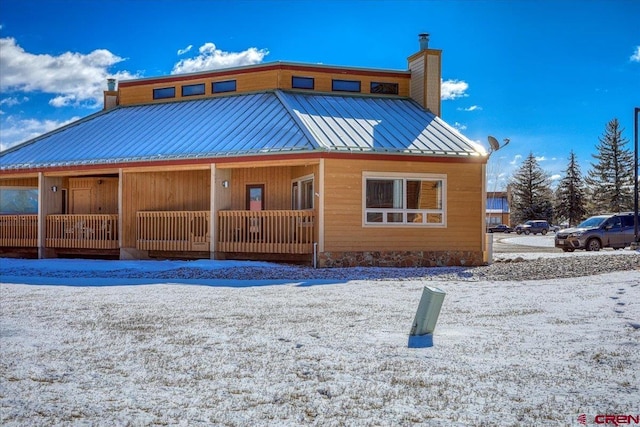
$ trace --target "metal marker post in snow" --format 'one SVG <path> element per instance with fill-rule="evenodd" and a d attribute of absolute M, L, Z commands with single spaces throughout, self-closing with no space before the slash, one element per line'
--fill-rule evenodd
<path fill-rule="evenodd" d="M 433 346 L 433 334 L 445 295 L 445 292 L 437 288 L 429 287 L 424 287 L 422 295 L 416 314 L 409 336 L 408 348 L 421 348 Z"/>

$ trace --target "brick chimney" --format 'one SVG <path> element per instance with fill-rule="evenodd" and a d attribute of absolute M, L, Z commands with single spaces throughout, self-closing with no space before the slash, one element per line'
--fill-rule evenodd
<path fill-rule="evenodd" d="M 116 89 L 116 79 L 110 77 L 107 81 L 107 90 L 103 91 L 104 97 L 103 106 L 103 110 L 108 110 L 114 108 L 118 105 L 118 92 Z"/>
<path fill-rule="evenodd" d="M 409 69 L 411 72 L 410 97 L 437 116 L 441 116 L 441 50 L 428 48 L 429 38 L 429 34 L 424 33 L 419 35 L 419 42 L 420 50 L 408 58 Z"/>

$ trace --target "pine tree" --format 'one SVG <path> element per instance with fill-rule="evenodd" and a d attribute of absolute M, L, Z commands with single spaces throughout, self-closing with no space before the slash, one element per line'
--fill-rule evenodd
<path fill-rule="evenodd" d="M 596 159 L 598 163 L 591 163 L 592 168 L 589 172 L 586 181 L 589 187 L 590 202 L 589 209 L 590 213 L 619 212 L 633 209 L 633 155 L 630 149 L 624 148 L 628 142 L 622 135 L 623 130 L 619 125 L 618 120 L 614 118 L 606 126 L 605 133 L 600 138 L 597 146 L 598 154 L 591 155 Z"/>
<path fill-rule="evenodd" d="M 542 219 L 551 222 L 553 218 L 552 195 L 548 174 L 541 169 L 532 153 L 523 162 L 522 166 L 517 170 L 512 179 L 512 216 L 514 221 L 519 223 L 532 219 Z"/>
<path fill-rule="evenodd" d="M 559 183 L 555 195 L 555 200 L 554 213 L 557 220 L 563 219 L 568 221 L 570 227 L 576 225 L 586 216 L 585 197 L 585 191 L 581 171 L 575 154 L 572 149 L 569 158 L 569 162 L 564 176 Z"/>

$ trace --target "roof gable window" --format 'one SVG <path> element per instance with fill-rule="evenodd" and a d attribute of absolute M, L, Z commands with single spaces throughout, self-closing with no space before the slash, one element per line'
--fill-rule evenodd
<path fill-rule="evenodd" d="M 174 98 L 175 96 L 175 87 L 168 87 L 164 88 L 161 88 L 153 89 L 153 99 L 157 99 Z"/>
<path fill-rule="evenodd" d="M 213 82 L 212 85 L 212 92 L 215 93 L 231 92 L 236 91 L 236 80 L 226 80 L 228 81 Z"/>
<path fill-rule="evenodd" d="M 200 95 L 204 95 L 205 93 L 205 85 L 206 84 L 202 83 L 200 84 L 184 85 L 181 90 L 182 94 L 183 97 L 190 96 Z"/>
<path fill-rule="evenodd" d="M 313 90 L 314 88 L 314 78 L 312 77 L 306 77 L 292 76 L 292 88 L 303 89 L 308 89 Z"/>
<path fill-rule="evenodd" d="M 361 81 L 345 80 L 341 80 L 333 79 L 332 82 L 332 91 L 355 92 L 361 92 Z"/>
<path fill-rule="evenodd" d="M 382 94 L 397 95 L 399 92 L 398 84 L 396 83 L 375 82 L 371 82 L 370 88 L 370 92 L 376 94 Z"/>

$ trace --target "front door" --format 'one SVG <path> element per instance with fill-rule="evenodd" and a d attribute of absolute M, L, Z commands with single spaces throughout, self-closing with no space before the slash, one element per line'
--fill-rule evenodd
<path fill-rule="evenodd" d="M 92 210 L 92 204 L 91 189 L 87 188 L 75 188 L 71 190 L 71 214 L 88 214 L 95 213 Z"/>
<path fill-rule="evenodd" d="M 253 184 L 246 186 L 246 209 L 252 211 L 259 211 L 264 210 L 264 184 Z"/>
<path fill-rule="evenodd" d="M 250 211 L 257 212 L 264 210 L 264 184 L 252 184 L 246 186 L 246 209 Z M 258 241 L 262 240 L 262 233 L 263 229 L 262 224 L 262 217 L 257 214 L 255 216 L 251 215 L 248 222 L 248 233 L 249 241 Z"/>

